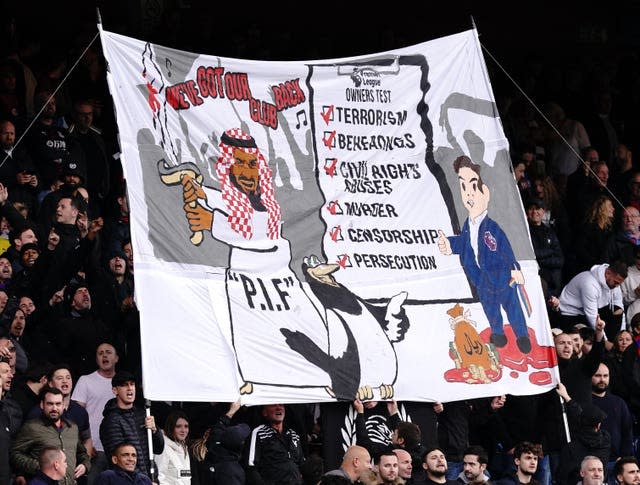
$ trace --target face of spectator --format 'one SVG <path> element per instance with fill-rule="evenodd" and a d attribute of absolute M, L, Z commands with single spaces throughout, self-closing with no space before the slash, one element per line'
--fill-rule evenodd
<path fill-rule="evenodd" d="M 622 215 L 622 219 L 623 231 L 627 232 L 636 233 L 640 226 L 640 211 L 634 207 L 629 206 L 625 208 Z"/>
<path fill-rule="evenodd" d="M 608 181 L 609 175 L 609 170 L 607 165 L 605 164 L 600 164 L 596 167 L 595 174 L 595 175 L 598 180 L 602 186 L 606 186 Z"/>
<path fill-rule="evenodd" d="M 584 341 L 580 334 L 578 333 L 573 333 L 569 334 L 572 340 L 574 349 L 574 353 L 579 356 L 582 353 Z"/>
<path fill-rule="evenodd" d="M 6 292 L 2 290 L 0 290 L 0 312 L 1 314 L 4 310 L 8 301 L 8 296 Z"/>
<path fill-rule="evenodd" d="M 543 180 L 539 179 L 536 179 L 533 184 L 534 190 L 537 197 L 543 199 L 545 194 L 545 189 Z"/>
<path fill-rule="evenodd" d="M 555 346 L 558 357 L 564 359 L 570 359 L 573 354 L 574 349 L 574 345 L 571 336 L 567 334 L 563 333 L 555 337 Z"/>
<path fill-rule="evenodd" d="M 11 264 L 9 260 L 5 258 L 0 258 L 0 280 L 7 280 L 11 279 L 12 275 L 12 268 Z"/>
<path fill-rule="evenodd" d="M 127 266 L 130 271 L 134 270 L 133 269 L 133 254 L 132 247 L 130 241 L 123 246 L 123 251 L 125 255 L 127 258 Z"/>
<path fill-rule="evenodd" d="M 519 458 L 515 458 L 514 461 L 519 472 L 525 475 L 531 476 L 534 475 L 537 469 L 538 457 L 535 453 L 527 452 L 522 454 Z"/>
<path fill-rule="evenodd" d="M 53 421 L 58 421 L 62 414 L 64 408 L 63 401 L 63 396 L 60 394 L 46 393 L 40 404 L 42 410 L 44 415 L 48 418 Z"/>
<path fill-rule="evenodd" d="M 403 479 L 408 479 L 411 477 L 412 469 L 412 460 L 411 456 L 407 451 L 400 449 L 394 449 L 393 451 L 398 458 L 398 476 Z"/>
<path fill-rule="evenodd" d="M 544 209 L 535 205 L 531 205 L 527 210 L 527 215 L 528 219 L 532 224 L 537 226 L 541 225 L 544 217 L 545 211 Z"/>
<path fill-rule="evenodd" d="M 526 168 L 525 164 L 522 162 L 517 164 L 514 168 L 514 174 L 516 181 L 517 182 L 518 182 L 523 179 L 524 179 L 525 175 Z"/>
<path fill-rule="evenodd" d="M 135 448 L 132 446 L 126 445 L 128 446 L 122 446 L 117 449 L 115 453 L 112 457 L 113 464 L 124 470 L 128 472 L 132 472 L 135 470 L 137 463 L 137 454 Z"/>
<path fill-rule="evenodd" d="M 6 392 L 10 390 L 13 377 L 13 372 L 11 367 L 9 363 L 5 362 L 0 362 L 0 376 L 2 379 L 2 392 Z"/>
<path fill-rule="evenodd" d="M 605 269 L 605 279 L 606 283 L 609 288 L 613 289 L 621 285 L 625 281 L 625 277 L 616 273 L 609 268 Z"/>
<path fill-rule="evenodd" d="M 278 424 L 283 422 L 285 417 L 285 409 L 284 405 L 280 404 L 274 404 L 272 405 L 266 405 L 263 407 L 262 414 L 270 423 Z"/>
<path fill-rule="evenodd" d="M 124 276 L 126 271 L 126 262 L 123 258 L 119 256 L 115 256 L 109 260 L 109 268 L 111 272 L 114 276 Z"/>
<path fill-rule="evenodd" d="M 104 343 L 99 345 L 96 351 L 96 360 L 98 367 L 101 371 L 109 373 L 114 370 L 117 363 L 119 359 L 115 349 L 111 344 Z"/>
<path fill-rule="evenodd" d="M 637 464 L 631 463 L 627 463 L 623 465 L 622 473 L 617 475 L 617 479 L 619 484 L 624 485 L 636 485 L 640 484 L 640 470 Z"/>
<path fill-rule="evenodd" d="M 593 392 L 599 393 L 603 393 L 608 389 L 609 383 L 609 370 L 607 366 L 603 364 L 600 364 L 597 370 L 594 374 L 591 379 L 592 387 Z"/>
<path fill-rule="evenodd" d="M 611 219 L 615 217 L 615 209 L 612 202 L 611 201 L 607 199 L 602 206 L 602 210 L 605 216 Z"/>
<path fill-rule="evenodd" d="M 174 434 L 177 441 L 183 442 L 186 440 L 189 433 L 189 425 L 188 421 L 182 418 L 178 418 L 175 425 L 174 430 Z"/>
<path fill-rule="evenodd" d="M 31 229 L 26 229 L 20 234 L 18 238 L 14 240 L 14 244 L 15 248 L 19 251 L 24 244 L 31 243 L 37 244 L 38 240 L 33 230 Z"/>
<path fill-rule="evenodd" d="M 15 129 L 14 125 L 10 122 L 4 122 L 0 127 L 0 148 L 7 150 L 12 148 L 15 142 Z"/>
<path fill-rule="evenodd" d="M 32 299 L 28 296 L 24 296 L 20 298 L 19 303 L 19 307 L 26 316 L 30 315 L 34 312 L 36 308 L 34 303 Z"/>
<path fill-rule="evenodd" d="M 71 198 L 62 198 L 59 202 L 56 211 L 56 222 L 63 224 L 75 224 L 78 215 L 78 211 L 71 203 Z"/>
<path fill-rule="evenodd" d="M 10 69 L 5 69 L 0 76 L 0 85 L 3 91 L 8 92 L 15 92 L 16 86 L 16 79 L 17 81 L 16 75 L 14 71 Z"/>
<path fill-rule="evenodd" d="M 16 349 L 13 343 L 10 339 L 6 337 L 2 337 L 0 340 L 0 347 L 8 347 L 10 354 L 10 360 L 9 364 L 13 373 L 15 374 L 15 368 L 17 355 L 16 353 Z"/>
<path fill-rule="evenodd" d="M 64 397 L 69 396 L 71 393 L 73 385 L 72 377 L 68 369 L 61 368 L 56 370 L 53 374 L 51 379 L 48 384 L 51 388 L 52 387 L 59 389 L 62 393 Z"/>
<path fill-rule="evenodd" d="M 623 331 L 616 337 L 615 344 L 617 351 L 621 353 L 625 351 L 626 349 L 633 341 L 631 333 L 627 331 Z"/>
<path fill-rule="evenodd" d="M 89 291 L 86 287 L 81 287 L 76 290 L 72 300 L 71 308 L 79 312 L 86 311 L 91 309 L 91 297 Z"/>
<path fill-rule="evenodd" d="M 26 319 L 25 315 L 23 311 L 18 308 L 15 313 L 12 321 L 10 327 L 10 333 L 13 337 L 20 338 L 23 334 L 26 324 Z"/>
<path fill-rule="evenodd" d="M 127 407 L 132 406 L 135 400 L 136 392 L 135 381 L 129 381 L 119 386 L 113 387 L 113 391 L 116 397 L 118 405 Z"/>
<path fill-rule="evenodd" d="M 75 106 L 75 122 L 80 132 L 84 133 L 91 127 L 93 119 L 93 106 L 90 104 L 79 104 Z"/>
<path fill-rule="evenodd" d="M 40 254 L 36 249 L 28 249 L 21 254 L 21 262 L 23 267 L 29 269 L 33 268 Z"/>
<path fill-rule="evenodd" d="M 423 468 L 427 471 L 427 474 L 433 477 L 440 478 L 445 476 L 448 468 L 446 459 L 443 453 L 439 450 L 433 450 L 426 456 L 423 464 Z"/>
<path fill-rule="evenodd" d="M 487 464 L 480 464 L 479 459 L 477 455 L 465 455 L 463 458 L 463 472 L 467 481 L 483 480 L 483 474 Z"/>
<path fill-rule="evenodd" d="M 640 199 L 640 175 L 635 175 L 630 182 L 631 196 L 632 199 L 636 200 Z"/>
<path fill-rule="evenodd" d="M 593 165 L 594 163 L 599 161 L 599 153 L 594 149 L 590 149 L 585 153 L 585 157 L 584 159 L 588 164 Z"/>
<path fill-rule="evenodd" d="M 600 460 L 587 460 L 581 468 L 580 473 L 581 478 L 582 476 L 582 485 L 600 485 L 603 483 L 604 473 L 603 466 Z"/>
<path fill-rule="evenodd" d="M 398 460 L 397 456 L 393 455 L 383 455 L 380 457 L 380 461 L 377 468 L 378 473 L 385 483 L 393 483 L 398 476 Z"/>
<path fill-rule="evenodd" d="M 57 108 L 55 96 L 54 96 L 49 99 L 43 110 L 42 116 L 46 118 L 53 118 L 55 115 Z"/>

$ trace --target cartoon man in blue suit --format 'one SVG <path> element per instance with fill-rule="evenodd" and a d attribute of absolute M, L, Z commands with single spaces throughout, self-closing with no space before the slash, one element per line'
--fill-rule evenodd
<path fill-rule="evenodd" d="M 519 301 L 517 285 L 524 285 L 524 278 L 507 237 L 498 224 L 487 216 L 490 194 L 489 187 L 484 184 L 480 175 L 480 166 L 466 156 L 460 156 L 454 162 L 454 169 L 458 177 L 462 201 L 469 214 L 459 235 L 446 237 L 442 230 L 439 231 L 438 246 L 441 253 L 445 255 L 458 254 L 467 277 L 476 290 L 481 304 L 491 327 L 490 341 L 497 347 L 503 347 L 508 343 L 504 333 L 501 309 L 505 311 L 516 337 L 516 345 L 522 353 L 530 353 L 531 345 L 525 318 Z"/>

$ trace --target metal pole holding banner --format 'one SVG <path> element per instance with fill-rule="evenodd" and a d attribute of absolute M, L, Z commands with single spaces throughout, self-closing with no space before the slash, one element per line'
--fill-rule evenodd
<path fill-rule="evenodd" d="M 157 473 L 153 450 L 152 437 L 152 430 L 149 428 L 147 428 L 148 449 L 149 455 L 149 474 L 152 481 L 157 483 Z M 145 399 L 145 409 L 146 417 L 151 417 L 151 402 L 149 399 Z"/>

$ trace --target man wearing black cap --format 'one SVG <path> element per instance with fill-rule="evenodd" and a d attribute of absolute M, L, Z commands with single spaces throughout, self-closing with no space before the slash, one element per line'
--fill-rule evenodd
<path fill-rule="evenodd" d="M 545 204 L 539 199 L 532 198 L 527 201 L 525 205 L 530 234 L 537 261 L 540 268 L 540 276 L 547 283 L 549 296 L 558 296 L 562 289 L 562 270 L 564 263 L 564 257 L 559 240 L 555 231 L 553 228 L 543 223 L 545 212 Z"/>
<path fill-rule="evenodd" d="M 67 356 L 70 365 L 74 376 L 78 377 L 91 372 L 95 369 L 95 350 L 100 343 L 111 340 L 112 336 L 112 328 L 99 317 L 94 315 L 92 311 L 92 296 L 86 282 L 74 279 L 67 286 L 64 293 L 65 299 L 69 306 L 69 313 L 60 320 L 54 331 L 54 341 L 61 355 Z"/>
<path fill-rule="evenodd" d="M 114 398 L 107 402 L 103 413 L 104 418 L 100 426 L 100 436 L 106 456 L 112 456 L 119 443 L 128 442 L 135 447 L 137 455 L 136 470 L 147 475 L 153 480 L 150 474 L 149 451 L 149 445 L 147 435 L 147 428 L 152 431 L 153 454 L 161 454 L 164 448 L 164 441 L 162 433 L 156 427 L 153 415 L 147 417 L 144 409 L 134 405 L 136 394 L 136 383 L 134 375 L 127 371 L 118 371 L 112 379 Z"/>

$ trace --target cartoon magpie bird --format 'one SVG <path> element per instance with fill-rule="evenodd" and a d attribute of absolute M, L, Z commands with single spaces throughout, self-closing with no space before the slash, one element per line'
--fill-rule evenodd
<path fill-rule="evenodd" d="M 367 302 L 336 281 L 333 275 L 340 265 L 325 263 L 314 255 L 303 259 L 302 269 L 309 287 L 325 309 L 329 343 L 328 353 L 324 352 L 310 339 L 300 331 L 281 330 L 289 346 L 310 362 L 326 371 L 331 378 L 331 387 L 326 389 L 328 393 L 339 400 L 352 400 L 357 397 L 362 400 L 374 399 L 373 389 L 379 388 L 381 400 L 393 398 L 398 364 L 393 344 L 402 341 L 409 327 L 409 321 L 403 306 L 408 294 L 404 291 L 390 299 L 386 306 L 379 306 Z"/>

